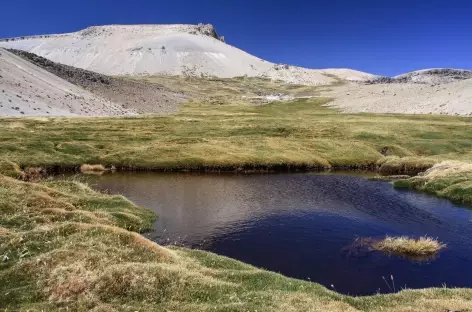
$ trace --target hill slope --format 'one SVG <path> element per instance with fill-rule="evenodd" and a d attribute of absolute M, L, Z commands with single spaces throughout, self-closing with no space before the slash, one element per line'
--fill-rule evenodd
<path fill-rule="evenodd" d="M 468 70 L 447 68 L 435 68 L 433 69 L 427 69 L 415 71 L 394 77 L 397 80 L 415 83 L 435 85 L 449 83 L 463 80 L 472 78 L 472 70 Z"/>
<path fill-rule="evenodd" d="M 367 84 L 375 84 L 398 83 L 408 83 L 423 84 L 436 85 L 445 84 L 449 83 L 468 79 L 472 79 L 472 70 L 457 69 L 449 68 L 434 68 L 432 69 L 427 69 L 415 71 L 407 73 L 393 77 L 375 77 L 374 79 L 366 81 Z"/>
<path fill-rule="evenodd" d="M 345 80 L 363 81 L 376 77 L 370 74 L 348 69 L 335 69 L 315 70 L 267 62 L 223 42 L 211 25 L 114 25 L 90 27 L 74 33 L 5 39 L 0 42 L 0 47 L 19 49 L 34 53 L 56 62 L 110 75 L 154 75 L 158 74 L 195 76 L 204 75 L 228 78 L 246 75 L 250 77 L 266 77 L 293 83 L 316 84 L 327 84 L 336 82 L 340 79 Z"/>
<path fill-rule="evenodd" d="M 25 51 L 11 49 L 8 51 L 22 58 L 67 81 L 92 93 L 97 96 L 117 104 L 121 107 L 141 114 L 152 113 L 163 114 L 175 112 L 179 106 L 187 97 L 180 92 L 171 90 L 158 84 L 151 84 L 144 81 L 138 81 L 116 77 L 112 77 L 86 70 L 53 62 L 47 59 Z"/>
<path fill-rule="evenodd" d="M 334 101 L 330 105 L 340 108 L 344 111 L 350 113 L 361 112 L 384 113 L 421 114 L 440 114 L 453 115 L 472 116 L 472 78 L 438 85 L 433 85 L 417 83 L 391 83 L 351 86 L 349 85 L 339 87 L 323 93 L 323 96 L 333 97 Z"/>
<path fill-rule="evenodd" d="M 101 116 L 128 115 L 136 113 L 132 110 L 124 109 L 118 105 L 95 95 L 31 63 L 20 57 L 0 48 L 0 115 L 5 116 L 72 116 L 76 115 L 91 116 Z"/>

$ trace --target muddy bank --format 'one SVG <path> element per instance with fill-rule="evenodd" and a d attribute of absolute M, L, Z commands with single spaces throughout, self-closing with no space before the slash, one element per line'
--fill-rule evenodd
<path fill-rule="evenodd" d="M 362 165 L 336 166 L 331 167 L 300 165 L 291 165 L 285 164 L 261 166 L 244 165 L 240 166 L 215 166 L 175 167 L 151 167 L 112 165 L 94 164 L 94 166 L 100 166 L 104 168 L 103 172 L 190 172 L 213 173 L 281 173 L 326 172 L 349 171 L 355 172 L 360 171 L 377 173 L 382 177 L 378 180 L 397 180 L 401 178 L 405 178 L 416 175 L 428 169 L 429 168 L 406 168 L 402 167 L 397 170 L 391 168 L 386 172 L 382 170 L 382 166 L 376 164 Z M 81 168 L 85 165 L 75 166 L 69 166 L 58 165 L 54 166 L 34 166 L 39 170 L 45 174 L 78 173 L 84 172 Z M 26 166 L 20 166 L 21 170 L 26 171 L 34 167 Z"/>

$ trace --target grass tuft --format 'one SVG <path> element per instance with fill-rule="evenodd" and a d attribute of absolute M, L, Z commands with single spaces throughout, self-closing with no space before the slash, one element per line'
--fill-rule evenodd
<path fill-rule="evenodd" d="M 92 165 L 88 164 L 83 164 L 82 166 L 81 164 L 80 171 L 83 173 L 91 173 L 102 172 L 106 171 L 106 169 L 103 165 L 99 164 Z"/>
<path fill-rule="evenodd" d="M 11 177 L 15 178 L 19 178 L 21 175 L 22 171 L 20 167 L 16 163 L 6 160 L 4 160 L 0 159 L 0 174 Z"/>
<path fill-rule="evenodd" d="M 389 253 L 393 253 L 402 255 L 421 256 L 427 256 L 437 254 L 441 249 L 446 248 L 446 245 L 433 238 L 424 236 L 419 238 L 412 238 L 404 236 L 398 237 L 393 237 L 387 236 L 386 238 L 373 244 L 372 247 L 377 250 Z"/>

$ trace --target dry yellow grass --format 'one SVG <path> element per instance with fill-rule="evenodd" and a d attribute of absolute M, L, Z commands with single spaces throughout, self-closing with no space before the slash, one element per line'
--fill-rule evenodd
<path fill-rule="evenodd" d="M 379 171 L 381 174 L 388 175 L 392 174 L 394 175 L 399 172 L 410 174 L 415 174 L 427 170 L 433 166 L 438 162 L 437 160 L 425 157 L 417 157 L 409 156 L 405 157 L 391 156 L 389 157 L 385 157 L 380 159 L 377 163 L 379 167 Z"/>
<path fill-rule="evenodd" d="M 80 167 L 80 171 L 83 173 L 93 173 L 102 172 L 106 171 L 106 169 L 103 165 L 99 164 L 92 165 L 88 164 L 84 164 Z"/>
<path fill-rule="evenodd" d="M 418 238 L 412 238 L 404 236 L 398 237 L 393 237 L 387 236 L 386 238 L 380 241 L 373 244 L 373 248 L 380 251 L 391 253 L 402 254 L 406 255 L 419 256 L 423 256 L 434 255 L 447 246 L 437 240 L 426 236 Z"/>
<path fill-rule="evenodd" d="M 433 180 L 457 174 L 464 174 L 472 172 L 472 164 L 458 161 L 444 161 L 437 164 L 425 172 L 421 175 L 424 179 Z"/>
<path fill-rule="evenodd" d="M 11 232 L 5 228 L 1 227 L 0 228 L 0 236 L 3 236 L 1 235 L 5 236 Z"/>
<path fill-rule="evenodd" d="M 17 178 L 21 177 L 22 171 L 20 167 L 15 163 L 11 161 L 7 160 L 0 159 L 0 174 L 2 174 L 6 176 Z"/>

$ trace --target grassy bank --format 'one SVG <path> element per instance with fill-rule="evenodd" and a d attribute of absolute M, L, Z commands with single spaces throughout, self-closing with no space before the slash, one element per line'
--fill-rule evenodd
<path fill-rule="evenodd" d="M 163 117 L 109 118 L 13 118 L 0 120 L 0 158 L 17 162 L 23 167 L 32 166 L 39 167 L 78 168 L 84 164 L 99 164 L 127 169 L 159 169 L 163 170 L 188 169 L 254 169 L 275 168 L 286 170 L 292 168 L 351 168 L 380 166 L 385 174 L 414 173 L 425 170 L 437 162 L 446 159 L 472 160 L 472 120 L 468 118 L 441 116 L 413 116 L 358 114 L 339 114 L 336 110 L 324 107 L 328 99 L 315 98 L 285 102 L 278 102 L 262 106 L 229 103 L 218 105 L 206 103 L 189 103 L 176 115 Z"/>
<path fill-rule="evenodd" d="M 154 217 L 152 213 L 136 206 L 121 196 L 111 196 L 98 193 L 81 183 L 72 181 L 28 183 L 0 175 L 0 310 L 12 311 L 235 311 L 457 311 L 471 308 L 472 289 L 431 289 L 414 291 L 408 290 L 396 294 L 357 298 L 337 294 L 317 284 L 287 278 L 275 273 L 267 272 L 242 263 L 206 252 L 177 248 L 163 247 L 149 241 L 135 232 L 148 228 Z"/>
<path fill-rule="evenodd" d="M 394 182 L 394 186 L 398 188 L 408 188 L 432 194 L 436 196 L 447 198 L 455 202 L 471 204 L 472 202 L 472 166 L 470 163 L 447 161 L 438 164 L 421 175 L 408 179 L 396 181 Z"/>

